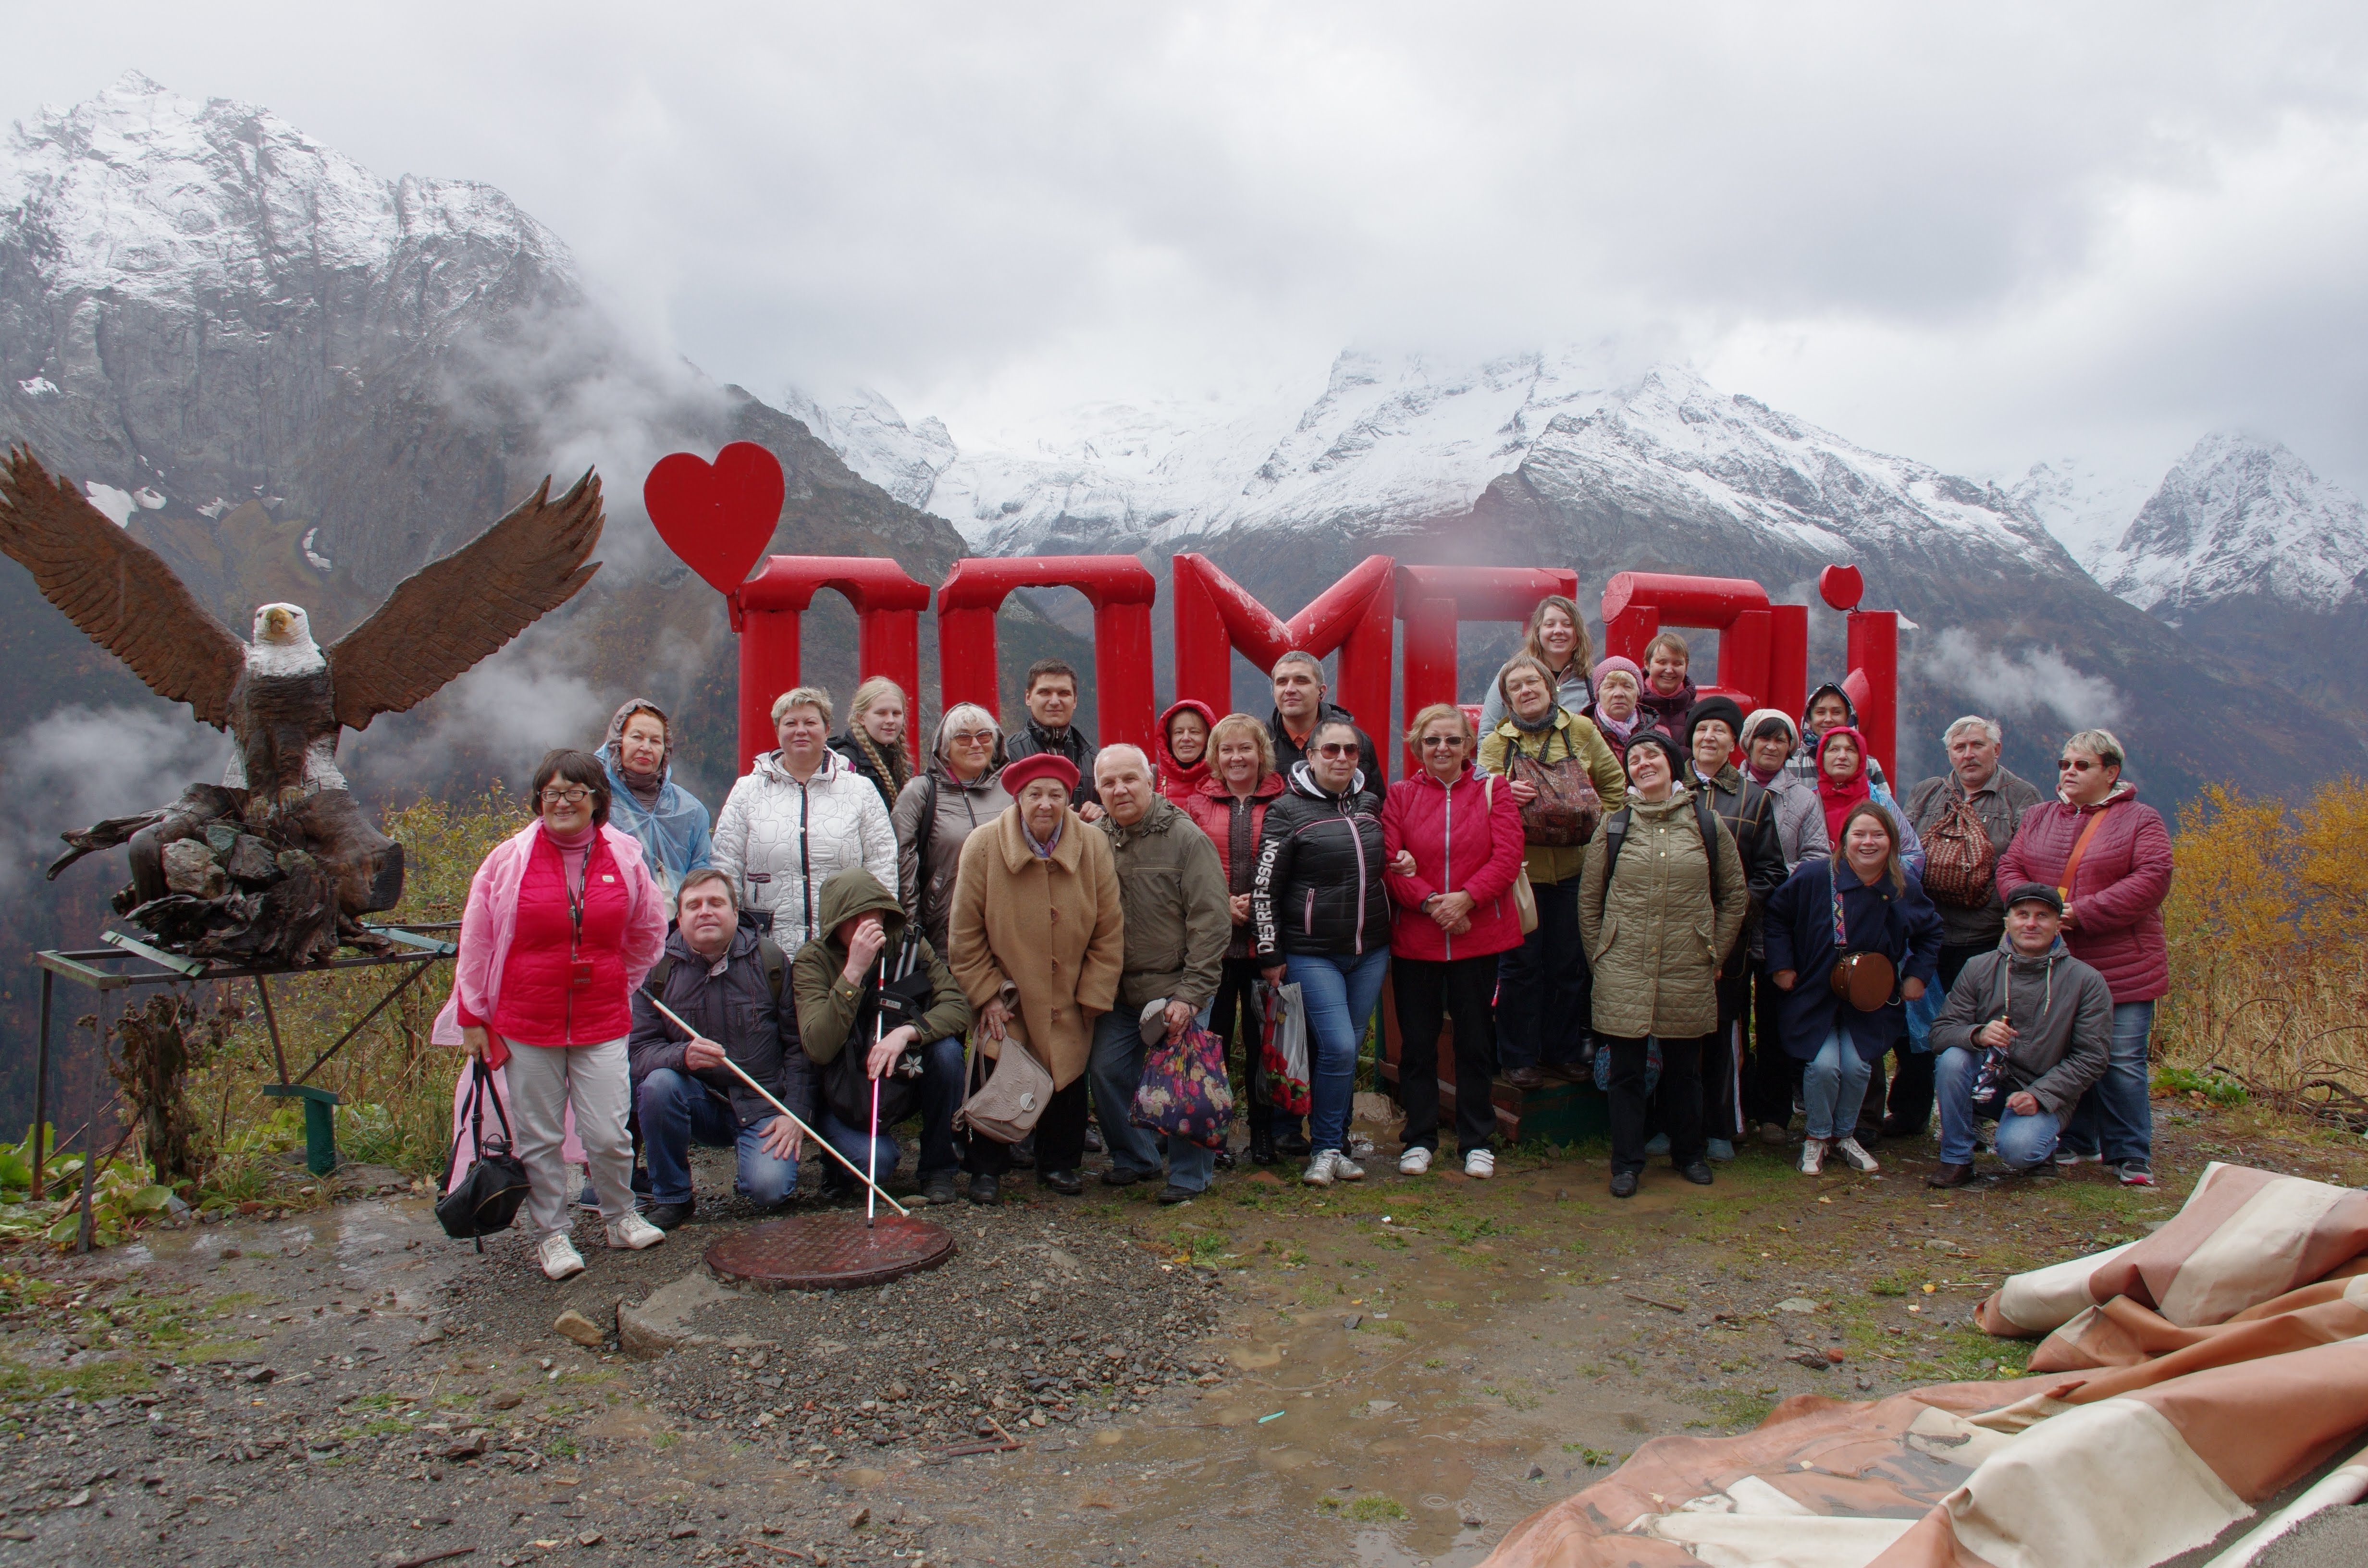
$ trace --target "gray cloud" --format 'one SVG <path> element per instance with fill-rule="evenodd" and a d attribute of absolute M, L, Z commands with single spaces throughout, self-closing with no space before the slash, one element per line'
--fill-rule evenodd
<path fill-rule="evenodd" d="M 7 768 L 12 801 L 0 862 L 0 892 L 17 895 L 38 883 L 41 871 L 65 848 L 57 835 L 63 831 L 168 804 L 191 782 L 220 782 L 232 748 L 228 735 L 192 722 L 178 704 L 139 708 L 64 706 L 38 720 L 25 732 Z M 97 876 L 103 859 L 112 879 L 127 875 L 120 849 L 81 863 L 65 876 Z"/>
<path fill-rule="evenodd" d="M 17 17 L 5 114 L 85 94 L 135 64 L 186 92 L 256 99 L 381 170 L 488 179 L 564 235 L 628 312 L 716 376 L 760 388 L 860 380 L 964 435 L 1051 405 L 1313 378 L 1345 342 L 1484 353 L 1577 338 L 1672 344 L 1714 377 L 1851 436 L 1961 470 L 2019 472 L 2033 457 L 2077 449 L 2138 467 L 2164 462 L 2207 426 L 2271 429 L 2323 471 L 2368 489 L 2368 282 L 2356 264 L 2368 218 L 2368 12 L 2334 4 L 1977 7 L 1543 6 L 706 7 L 672 16 L 605 6 L 353 7 L 297 30 L 262 6 L 176 7 L 136 0 L 97 30 L 68 7 Z"/>

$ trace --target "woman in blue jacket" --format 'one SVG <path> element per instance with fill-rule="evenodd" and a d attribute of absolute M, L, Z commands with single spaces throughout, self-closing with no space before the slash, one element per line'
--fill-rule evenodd
<path fill-rule="evenodd" d="M 1916 877 L 1901 864 L 1899 824 L 1882 805 L 1868 800 L 1853 806 L 1841 821 L 1833 859 L 1804 860 L 1768 902 L 1765 958 L 1774 984 L 1784 994 L 1779 1008 L 1780 1029 L 1787 1054 L 1803 1062 L 1807 1134 L 1798 1166 L 1804 1174 L 1818 1175 L 1829 1147 L 1859 1172 L 1875 1172 L 1877 1161 L 1851 1135 L 1873 1066 L 1906 1032 L 1905 1003 L 1916 1000 L 1937 977 L 1941 923 Z M 1832 973 L 1843 953 L 1877 953 L 1889 960 L 1897 978 L 1890 995 L 1873 1011 L 1861 1011 L 1830 987 Z"/>

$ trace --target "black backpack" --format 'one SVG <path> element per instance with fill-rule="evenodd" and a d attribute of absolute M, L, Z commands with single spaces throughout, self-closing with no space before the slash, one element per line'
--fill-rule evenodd
<path fill-rule="evenodd" d="M 440 1187 L 446 1190 L 434 1207 L 437 1218 L 449 1237 L 474 1240 L 477 1251 L 483 1253 L 482 1237 L 508 1229 L 531 1189 L 526 1168 L 513 1152 L 512 1135 L 506 1113 L 482 1057 L 470 1058 L 472 1079 L 469 1109 L 471 1138 L 477 1156 L 457 1187 L 451 1181 L 461 1145 L 456 1132 Z M 500 1135 L 489 1143 L 482 1130 L 482 1106 L 489 1095 L 500 1127 Z"/>
<path fill-rule="evenodd" d="M 916 1028 L 934 1002 L 934 985 L 928 964 L 921 960 L 922 938 L 908 925 L 893 960 L 884 953 L 866 979 L 865 995 L 840 1051 L 823 1069 L 823 1096 L 833 1116 L 847 1128 L 865 1129 L 871 1121 L 873 1083 L 867 1066 L 874 1026 L 883 1034 L 909 1022 Z M 878 1081 L 878 1125 L 888 1127 L 918 1112 L 923 1064 L 921 1048 L 928 1042 L 917 1038 Z"/>
<path fill-rule="evenodd" d="M 1698 790 L 1691 796 L 1691 804 L 1706 858 L 1710 894 L 1714 909 L 1719 903 L 1717 818 Z M 1625 807 L 1605 817 L 1602 831 L 1605 836 L 1606 888 L 1610 886 L 1630 825 L 1631 811 Z"/>

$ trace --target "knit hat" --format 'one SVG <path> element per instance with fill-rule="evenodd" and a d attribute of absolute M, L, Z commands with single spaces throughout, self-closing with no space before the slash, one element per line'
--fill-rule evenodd
<path fill-rule="evenodd" d="M 1060 781 L 1064 791 L 1074 791 L 1081 777 L 1076 765 L 1058 753 L 1038 752 L 1006 764 L 999 778 L 1003 787 L 1015 799 L 1029 783 L 1040 778 L 1053 778 Z"/>
<path fill-rule="evenodd" d="M 2015 886 L 2005 900 L 2005 906 L 2009 908 L 2024 902 L 2040 902 L 2045 903 L 2060 916 L 2063 911 L 2063 898 L 2055 888 L 2039 882 L 2026 882 Z"/>
<path fill-rule="evenodd" d="M 1627 762 L 1638 748 L 1648 745 L 1658 747 L 1663 751 L 1674 776 L 1685 765 L 1686 757 L 1678 742 L 1663 731 L 1647 728 L 1639 731 L 1629 738 L 1622 751 L 1623 763 Z"/>
<path fill-rule="evenodd" d="M 1695 729 L 1706 720 L 1717 720 L 1727 723 L 1731 738 L 1737 746 L 1741 745 L 1744 730 L 1744 715 L 1738 702 L 1725 695 L 1713 695 L 1698 701 L 1687 714 L 1684 738 L 1687 748 L 1691 753 Z"/>
<path fill-rule="evenodd" d="M 1641 694 L 1645 687 L 1645 679 L 1641 667 L 1629 658 L 1615 656 L 1608 656 L 1595 665 L 1590 673 L 1592 687 L 1599 689 L 1605 674 L 1615 671 L 1625 673 L 1633 679 Z"/>
<path fill-rule="evenodd" d="M 1771 708 L 1761 708 L 1751 711 L 1745 719 L 1743 727 L 1738 733 L 1738 742 L 1746 745 L 1759 733 L 1764 722 L 1772 719 L 1783 724 L 1793 746 L 1799 744 L 1800 731 L 1797 722 L 1790 715 L 1782 710 Z"/>

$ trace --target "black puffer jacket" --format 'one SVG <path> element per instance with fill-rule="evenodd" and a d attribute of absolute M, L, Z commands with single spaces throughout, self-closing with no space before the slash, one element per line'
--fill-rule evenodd
<path fill-rule="evenodd" d="M 1360 772 L 1345 794 L 1332 795 L 1317 785 L 1303 763 L 1288 773 L 1289 787 L 1266 812 L 1258 847 L 1251 914 L 1255 956 L 1276 962 L 1287 953 L 1349 957 L 1387 949 L 1392 914 L 1383 881 L 1385 863 L 1379 796 L 1364 790 L 1366 776 Z"/>
<path fill-rule="evenodd" d="M 1706 781 L 1689 765 L 1689 783 L 1697 789 L 1734 835 L 1746 873 L 1750 903 L 1744 937 L 1731 949 L 1720 975 L 1732 980 L 1748 971 L 1751 959 L 1762 949 L 1761 917 L 1766 901 L 1786 880 L 1788 873 L 1778 834 L 1775 799 L 1759 785 L 1745 778 L 1731 760 Z"/>

